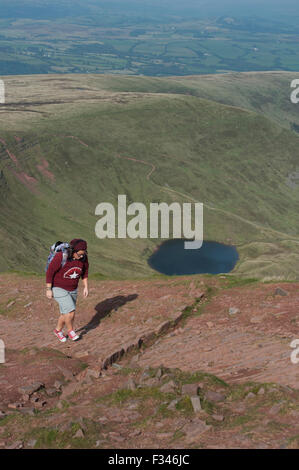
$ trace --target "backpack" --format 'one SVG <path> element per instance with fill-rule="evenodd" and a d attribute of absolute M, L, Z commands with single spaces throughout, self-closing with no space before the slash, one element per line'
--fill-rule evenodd
<path fill-rule="evenodd" d="M 69 243 L 65 242 L 57 241 L 57 242 L 53 244 L 50 248 L 50 252 L 48 257 L 46 266 L 45 271 L 47 271 L 50 263 L 54 257 L 57 252 L 62 252 L 62 259 L 61 266 L 63 267 L 65 264 L 67 260 L 68 254 L 68 248 L 70 248 L 70 247 Z"/>

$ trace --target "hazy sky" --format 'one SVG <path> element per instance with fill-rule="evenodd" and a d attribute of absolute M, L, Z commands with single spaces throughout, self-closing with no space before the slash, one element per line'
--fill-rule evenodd
<path fill-rule="evenodd" d="M 37 17 L 41 15 L 43 18 L 57 16 L 57 17 L 72 16 L 92 16 L 98 13 L 107 11 L 117 15 L 128 14 L 126 15 L 155 16 L 174 16 L 204 18 L 210 17 L 214 18 L 220 16 L 254 16 L 267 17 L 272 19 L 289 18 L 292 23 L 295 17 L 299 17 L 299 0 L 180 0 L 0 0 L 0 17 Z"/>
<path fill-rule="evenodd" d="M 299 0 L 182 0 L 89 0 L 85 0 L 86 5 L 97 5 L 108 6 L 109 9 L 113 8 L 115 11 L 123 9 L 127 7 L 129 12 L 133 8 L 135 13 L 148 15 L 160 11 L 163 16 L 170 16 L 174 15 L 202 17 L 202 18 L 222 16 L 260 16 L 278 19 L 282 17 L 287 17 L 291 19 L 295 16 L 299 17 Z"/>
<path fill-rule="evenodd" d="M 173 10 L 179 10 L 182 12 L 190 10 L 211 12 L 214 14 L 226 12 L 234 13 L 235 11 L 254 14 L 260 10 L 265 11 L 270 11 L 280 13 L 291 11 L 299 12 L 299 0 L 183 0 L 185 1 L 179 0 L 90 0 L 90 3 L 101 5 L 101 4 L 130 5 L 135 4 L 138 8 L 154 6 L 161 9 L 168 10 L 170 12 Z"/>

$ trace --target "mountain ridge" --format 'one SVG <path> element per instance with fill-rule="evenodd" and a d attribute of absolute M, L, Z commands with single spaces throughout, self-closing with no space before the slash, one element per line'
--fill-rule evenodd
<path fill-rule="evenodd" d="M 150 276 L 155 273 L 146 265 L 146 259 L 161 240 L 107 240 L 97 241 L 93 232 L 96 219 L 93 213 L 100 200 L 115 202 L 118 194 L 128 194 L 128 200 L 148 202 L 156 200 L 158 187 L 166 202 L 191 200 L 206 203 L 206 238 L 223 242 L 236 243 L 241 257 L 234 273 L 243 276 L 267 278 L 272 276 L 297 279 L 297 232 L 296 216 L 299 196 L 295 177 L 298 134 L 268 119 L 269 110 L 255 110 L 217 102 L 215 92 L 221 79 L 232 87 L 231 96 L 239 104 L 244 93 L 232 95 L 237 83 L 246 81 L 247 74 L 225 74 L 225 78 L 209 76 L 209 91 L 206 79 L 195 76 L 196 87 L 186 87 L 188 80 L 139 77 L 73 76 L 7 77 L 7 101 L 0 114 L 1 132 L 1 148 L 2 192 L 0 237 L 8 243 L 8 260 L 0 260 L 0 270 L 17 268 L 41 271 L 47 248 L 63 231 L 70 240 L 77 231 L 90 241 L 95 261 L 92 271 L 107 276 L 136 276 L 136 262 L 139 276 Z M 280 76 L 274 96 L 279 97 L 281 80 L 286 85 L 289 81 L 289 74 L 275 74 Z M 291 123 L 297 106 L 288 103 L 286 109 Z M 26 250 L 35 250 L 37 255 L 33 261 L 25 255 Z M 265 88 L 269 76 L 258 74 L 259 79 Z M 190 92 L 208 96 L 208 90 L 215 100 L 190 95 Z M 72 176 L 75 187 L 70 184 L 71 167 L 77 168 Z M 74 199 L 80 212 L 79 217 L 73 205 Z M 285 87 L 283 96 L 287 98 L 290 90 Z M 84 191 L 83 181 L 88 182 L 88 192 Z M 292 183 L 292 188 L 287 185 L 288 177 Z M 274 101 L 277 109 L 280 102 Z"/>

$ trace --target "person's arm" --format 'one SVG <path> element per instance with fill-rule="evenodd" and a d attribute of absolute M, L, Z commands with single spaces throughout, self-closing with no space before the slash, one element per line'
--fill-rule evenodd
<path fill-rule="evenodd" d="M 46 294 L 47 298 L 51 299 L 53 296 L 52 287 L 52 283 L 46 283 Z"/>
<path fill-rule="evenodd" d="M 46 273 L 46 294 L 47 298 L 51 299 L 53 297 L 52 288 L 52 283 L 54 274 L 59 270 L 61 266 L 62 256 L 62 252 L 58 252 L 54 257 L 50 263 L 48 267 L 48 269 Z"/>
<path fill-rule="evenodd" d="M 84 288 L 83 291 L 84 298 L 85 297 L 87 297 L 89 292 L 88 291 L 88 278 L 86 277 L 82 280 Z"/>
<path fill-rule="evenodd" d="M 89 292 L 88 291 L 88 273 L 89 265 L 88 258 L 84 264 L 84 269 L 82 275 L 83 289 L 83 293 L 84 297 L 87 297 Z"/>

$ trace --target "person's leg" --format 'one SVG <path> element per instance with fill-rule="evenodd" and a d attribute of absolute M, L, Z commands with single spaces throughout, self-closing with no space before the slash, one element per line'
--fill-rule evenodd
<path fill-rule="evenodd" d="M 73 325 L 74 321 L 76 304 L 77 296 L 77 290 L 69 292 L 64 289 L 60 288 L 53 288 L 54 294 L 53 293 L 55 300 L 59 303 L 60 311 L 61 315 L 58 321 L 56 330 L 60 331 L 65 324 L 68 333 L 73 330 Z M 68 336 L 74 340 L 78 339 L 78 335 L 73 334 Z"/>
<path fill-rule="evenodd" d="M 58 304 L 59 305 L 60 315 L 57 322 L 56 331 L 61 331 L 65 324 L 65 313 L 64 315 L 65 307 L 65 302 L 68 297 L 68 292 L 65 290 L 61 288 L 53 287 L 52 291 L 53 293 L 53 297 Z"/>
<path fill-rule="evenodd" d="M 66 315 L 66 324 L 68 333 L 68 337 L 74 341 L 78 340 L 79 338 L 79 336 L 74 332 L 73 327 L 73 323 L 75 314 L 75 310 L 72 311 Z"/>
<path fill-rule="evenodd" d="M 75 315 L 75 310 L 69 314 L 70 316 L 71 328 L 73 331 L 73 327 Z"/>
<path fill-rule="evenodd" d="M 73 311 L 66 314 L 64 316 L 65 324 L 68 332 L 72 330 L 73 330 L 73 324 L 75 313 L 75 311 Z"/>
<path fill-rule="evenodd" d="M 57 331 L 61 331 L 63 327 L 65 324 L 65 315 L 62 315 L 62 313 L 59 317 L 56 328 Z"/>
<path fill-rule="evenodd" d="M 73 330 L 73 326 L 74 322 L 76 305 L 77 299 L 77 288 L 75 291 L 69 292 L 69 299 L 72 303 L 73 307 L 72 311 L 68 314 L 69 323 L 70 329 L 68 326 L 68 331 Z"/>

